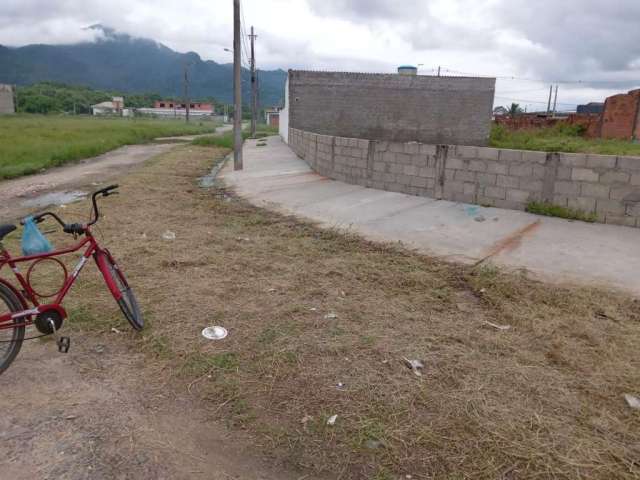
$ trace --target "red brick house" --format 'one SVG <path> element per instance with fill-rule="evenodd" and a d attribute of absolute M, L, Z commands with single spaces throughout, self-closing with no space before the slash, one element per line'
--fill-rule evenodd
<path fill-rule="evenodd" d="M 185 103 L 179 101 L 169 100 L 161 100 L 154 103 L 154 108 L 159 109 L 186 109 Z M 190 102 L 189 106 L 191 110 L 197 110 L 204 111 L 213 112 L 214 107 L 212 103 Z"/>

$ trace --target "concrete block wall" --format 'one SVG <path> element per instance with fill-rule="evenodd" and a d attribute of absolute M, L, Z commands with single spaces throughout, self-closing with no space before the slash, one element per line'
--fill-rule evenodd
<path fill-rule="evenodd" d="M 436 145 L 413 142 L 402 143 L 320 135 L 291 128 L 289 134 L 290 145 L 296 154 L 308 162 L 313 170 L 330 178 L 367 187 L 454 201 L 521 210 L 533 201 L 542 201 L 594 214 L 599 222 L 636 227 L 640 227 L 640 157 L 632 157 L 527 151 L 456 145 Z"/>
<path fill-rule="evenodd" d="M 495 78 L 416 76 L 405 75 L 338 72 L 322 72 L 290 70 L 288 74 L 286 104 L 290 127 L 320 134 L 363 139 L 401 142 L 418 141 L 425 143 L 450 143 L 474 145 L 486 145 L 489 136 L 495 86 Z"/>

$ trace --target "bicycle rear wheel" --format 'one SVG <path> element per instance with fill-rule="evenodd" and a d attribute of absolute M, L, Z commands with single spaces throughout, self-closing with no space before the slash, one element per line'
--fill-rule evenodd
<path fill-rule="evenodd" d="M 144 326 L 144 319 L 135 295 L 132 289 L 129 285 L 122 271 L 118 266 L 108 251 L 101 251 L 96 253 L 96 260 L 105 280 L 122 312 L 133 328 L 138 331 L 142 330 Z"/>
<path fill-rule="evenodd" d="M 0 374 L 4 372 L 10 365 L 20 351 L 24 339 L 25 331 L 25 326 L 4 329 L 0 329 Z M 0 314 L 4 314 L 23 310 L 22 304 L 16 294 L 10 290 L 7 286 L 0 284 Z M 15 324 L 23 323 L 25 318 L 13 320 Z"/>

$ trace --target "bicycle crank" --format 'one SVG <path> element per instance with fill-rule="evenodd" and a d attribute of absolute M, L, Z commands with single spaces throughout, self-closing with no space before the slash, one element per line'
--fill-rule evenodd
<path fill-rule="evenodd" d="M 57 329 L 55 321 L 51 318 L 48 319 L 50 329 L 52 330 L 59 353 L 68 353 L 70 346 L 70 337 L 58 336 Z"/>
<path fill-rule="evenodd" d="M 39 332 L 46 335 L 54 334 L 58 330 L 62 327 L 63 321 L 63 316 L 58 310 L 54 309 L 47 309 L 37 315 L 34 321 L 34 324 Z"/>
<path fill-rule="evenodd" d="M 58 335 L 58 331 L 62 325 L 63 321 L 62 315 L 56 309 L 51 309 L 40 313 L 34 321 L 37 329 L 44 334 L 51 334 L 54 336 L 56 344 L 60 353 L 67 353 L 70 348 L 70 338 L 68 337 Z"/>

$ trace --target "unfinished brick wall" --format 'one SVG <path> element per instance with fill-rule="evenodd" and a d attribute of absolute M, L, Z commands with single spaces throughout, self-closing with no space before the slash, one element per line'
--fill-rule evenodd
<path fill-rule="evenodd" d="M 321 135 L 290 128 L 289 143 L 296 154 L 307 161 L 312 169 L 325 176 L 338 180 L 367 187 L 454 201 L 513 209 L 524 210 L 530 201 L 543 201 L 596 214 L 598 222 L 640 227 L 640 157 L 624 157 L 584 154 L 551 153 L 467 146 L 439 145 L 377 141 Z"/>
<path fill-rule="evenodd" d="M 640 114 L 640 90 L 634 90 L 624 94 L 614 95 L 606 99 L 601 124 L 601 138 L 632 140 L 640 137 L 640 122 L 637 121 Z"/>

